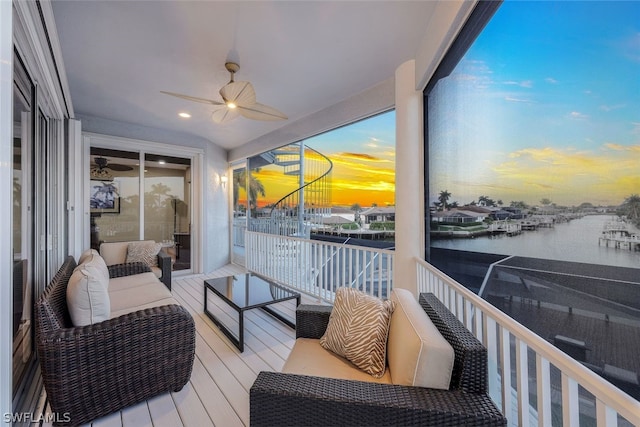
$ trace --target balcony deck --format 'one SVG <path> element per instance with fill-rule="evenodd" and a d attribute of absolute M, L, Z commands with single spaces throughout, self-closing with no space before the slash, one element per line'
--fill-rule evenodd
<path fill-rule="evenodd" d="M 245 268 L 235 265 L 228 265 L 210 274 L 173 279 L 172 294 L 192 315 L 196 324 L 196 352 L 191 380 L 180 392 L 164 394 L 94 421 L 91 425 L 95 427 L 114 426 L 168 426 L 172 427 L 187 426 L 199 427 L 206 426 L 238 426 L 249 425 L 249 389 L 260 371 L 276 371 L 281 369 L 295 340 L 295 331 L 261 310 L 251 310 L 245 313 L 245 350 L 241 354 L 203 312 L 203 283 L 205 279 L 245 273 Z M 294 319 L 295 299 L 272 306 L 287 316 Z M 211 310 L 221 310 L 237 316 L 233 310 L 229 310 L 218 297 L 210 293 L 208 303 L 213 305 Z M 303 296 L 303 302 L 313 302 L 310 298 Z"/>

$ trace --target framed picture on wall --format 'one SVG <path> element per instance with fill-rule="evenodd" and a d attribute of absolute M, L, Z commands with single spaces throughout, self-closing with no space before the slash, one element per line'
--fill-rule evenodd
<path fill-rule="evenodd" d="M 90 183 L 90 213 L 120 213 L 120 187 L 118 181 L 105 182 L 92 180 Z"/>

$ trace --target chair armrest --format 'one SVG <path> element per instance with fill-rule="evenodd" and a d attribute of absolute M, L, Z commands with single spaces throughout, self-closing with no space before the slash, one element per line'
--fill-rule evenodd
<path fill-rule="evenodd" d="M 134 262 L 130 263 L 115 264 L 108 267 L 109 273 L 109 277 L 113 278 L 139 274 L 147 272 L 151 272 L 150 267 L 146 264 L 142 262 Z"/>
<path fill-rule="evenodd" d="M 193 319 L 183 306 L 167 305 L 141 310 L 88 326 L 59 329 L 38 334 L 36 341 L 43 379 L 52 410 L 56 413 L 69 413 L 73 425 L 81 424 L 162 393 L 180 390 L 189 380 L 193 364 L 195 348 L 195 327 Z"/>
<path fill-rule="evenodd" d="M 506 420 L 486 394 L 470 394 L 457 390 L 453 391 L 317 377 L 261 371 L 250 390 L 250 422 L 251 426 L 346 425 L 351 426 L 410 425 L 433 426 L 506 426 Z"/>
<path fill-rule="evenodd" d="M 332 308 L 332 306 L 311 305 L 301 304 L 296 308 L 296 338 L 310 338 L 317 339 L 321 338 L 325 331 L 328 324 Z"/>
<path fill-rule="evenodd" d="M 158 259 L 158 266 L 162 272 L 161 280 L 170 291 L 171 289 L 171 273 L 172 269 L 171 260 L 172 262 L 170 255 L 162 248 L 157 255 Z"/>

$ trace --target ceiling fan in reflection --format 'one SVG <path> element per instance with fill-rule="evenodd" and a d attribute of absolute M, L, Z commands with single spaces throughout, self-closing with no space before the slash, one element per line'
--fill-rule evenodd
<path fill-rule="evenodd" d="M 133 167 L 127 165 L 114 163 L 109 163 L 108 159 L 104 157 L 99 156 L 94 158 L 94 163 L 91 167 L 90 176 L 92 180 L 109 181 L 113 180 L 112 171 L 129 171 L 133 170 Z"/>

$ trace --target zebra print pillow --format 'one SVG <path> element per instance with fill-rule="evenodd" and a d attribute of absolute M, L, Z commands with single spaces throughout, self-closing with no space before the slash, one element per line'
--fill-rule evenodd
<path fill-rule="evenodd" d="M 356 289 L 342 287 L 337 290 L 334 305 L 326 331 L 320 340 L 320 344 L 325 348 L 350 361 L 356 366 L 376 378 L 381 378 L 384 374 L 386 367 L 386 350 L 390 319 L 394 308 L 394 302 L 389 300 L 384 301 L 364 293 Z"/>

